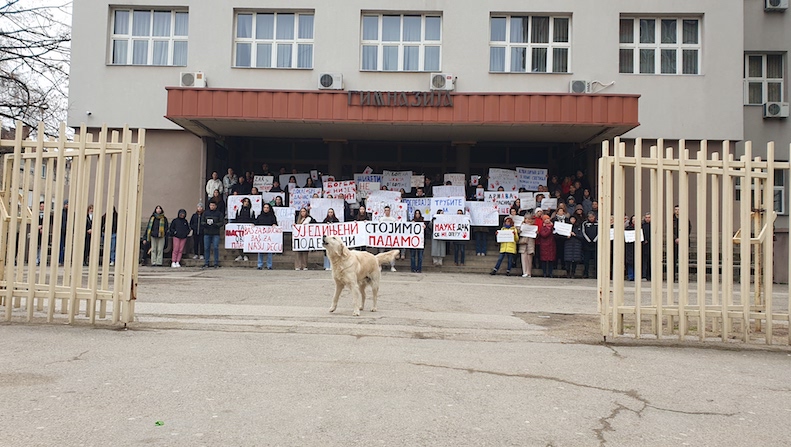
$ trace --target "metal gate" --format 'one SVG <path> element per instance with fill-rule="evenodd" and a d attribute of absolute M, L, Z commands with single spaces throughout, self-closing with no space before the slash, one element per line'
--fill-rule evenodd
<path fill-rule="evenodd" d="M 745 143 L 745 154 L 735 161 L 730 142 L 700 142 L 696 156 L 692 158 L 684 140 L 678 141 L 678 158 L 671 147 L 665 148 L 663 140 L 659 139 L 646 158 L 641 139 L 635 140 L 629 155 L 623 142 L 616 139 L 612 155 L 609 142 L 604 142 L 599 167 L 599 203 L 598 285 L 602 335 L 659 339 L 671 337 L 685 339 L 760 342 L 789 344 L 791 340 L 789 311 L 791 296 L 773 298 L 773 244 L 775 213 L 774 177 L 777 173 L 784 174 L 789 170 L 789 162 L 774 162 L 774 143 L 768 143 L 766 160 L 752 156 L 752 143 Z M 625 281 L 625 212 L 641 217 L 646 210 L 651 213 L 650 235 L 644 236 L 650 255 L 650 282 L 641 282 L 642 242 L 640 231 L 635 231 L 634 253 L 635 283 Z M 709 153 L 709 143 L 723 151 Z M 674 208 L 677 204 L 679 212 L 674 225 Z M 613 226 L 607 225 L 608 216 L 614 216 Z M 678 281 L 673 280 L 677 268 Z"/>
<path fill-rule="evenodd" d="M 45 138 L 43 123 L 39 126 L 36 140 L 23 140 L 22 123 L 17 121 L 16 139 L 0 141 L 0 146 L 14 151 L 3 156 L 0 189 L 0 309 L 4 310 L 5 320 L 52 321 L 61 314 L 72 324 L 77 318 L 95 323 L 97 317 L 116 323 L 133 321 L 138 269 L 141 207 L 145 130 L 109 131 L 104 125 L 95 142 L 84 124 L 71 142 L 67 137 L 65 124 L 61 124 L 58 138 Z M 108 320 L 108 302 L 112 306 Z M 92 204 L 92 217 L 87 211 Z"/>

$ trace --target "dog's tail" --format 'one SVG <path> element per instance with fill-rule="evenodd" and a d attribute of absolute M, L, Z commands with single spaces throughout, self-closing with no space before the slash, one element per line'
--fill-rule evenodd
<path fill-rule="evenodd" d="M 388 264 L 394 261 L 400 253 L 400 250 L 396 249 L 381 253 L 375 255 L 377 261 L 379 265 Z"/>

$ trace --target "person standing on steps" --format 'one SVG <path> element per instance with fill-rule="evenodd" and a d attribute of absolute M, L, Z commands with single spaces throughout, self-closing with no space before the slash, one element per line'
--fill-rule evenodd
<path fill-rule="evenodd" d="M 203 203 L 197 203 L 196 212 L 192 215 L 189 222 L 193 240 L 194 252 L 192 259 L 204 259 L 204 232 L 201 219 L 204 212 L 204 207 Z"/>
<path fill-rule="evenodd" d="M 214 253 L 214 268 L 219 268 L 219 246 L 221 229 L 224 224 L 224 216 L 217 209 L 217 204 L 214 202 L 210 202 L 208 211 L 204 212 L 201 217 L 201 223 L 204 233 L 205 261 L 203 268 L 209 267 L 212 250 Z"/>
<path fill-rule="evenodd" d="M 208 198 L 210 199 L 213 197 L 215 189 L 222 195 L 224 189 L 222 180 L 219 178 L 218 173 L 215 171 L 211 173 L 211 178 L 207 181 L 205 189 Z"/>
<path fill-rule="evenodd" d="M 182 258 L 184 249 L 188 238 L 192 232 L 189 223 L 186 219 L 187 213 L 185 209 L 180 209 L 178 212 L 178 217 L 171 222 L 169 233 L 172 238 L 173 244 L 171 268 L 181 268 L 180 262 Z"/>
<path fill-rule="evenodd" d="M 165 240 L 167 236 L 167 229 L 169 228 L 168 221 L 161 206 L 157 205 L 149 220 L 146 231 L 146 239 L 150 242 L 151 252 L 151 266 L 162 266 L 165 244 Z"/>
<path fill-rule="evenodd" d="M 255 225 L 272 226 L 278 226 L 277 218 L 270 204 L 265 202 L 263 205 L 262 211 L 255 221 Z M 266 255 L 267 260 L 266 267 L 269 271 L 273 269 L 273 253 L 258 253 L 257 264 L 257 269 L 262 271 L 264 263 L 264 255 Z"/>
<path fill-rule="evenodd" d="M 502 228 L 496 233 L 505 232 L 509 232 L 513 235 L 513 239 L 508 241 L 500 242 L 500 254 L 496 264 L 490 274 L 491 275 L 496 275 L 504 259 L 506 260 L 506 276 L 510 276 L 510 272 L 513 262 L 513 258 L 517 251 L 518 231 L 514 226 L 513 218 L 509 216 L 504 219 Z"/>

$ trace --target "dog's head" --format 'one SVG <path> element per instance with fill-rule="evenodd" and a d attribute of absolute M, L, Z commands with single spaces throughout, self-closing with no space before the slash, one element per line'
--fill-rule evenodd
<path fill-rule="evenodd" d="M 341 255 L 346 248 L 340 239 L 336 237 L 332 236 L 322 236 L 322 242 L 324 247 L 327 252 L 328 256 L 336 254 Z"/>

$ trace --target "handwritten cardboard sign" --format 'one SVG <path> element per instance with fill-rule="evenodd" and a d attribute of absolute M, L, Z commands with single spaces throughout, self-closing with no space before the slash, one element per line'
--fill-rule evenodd
<path fill-rule="evenodd" d="M 244 252 L 251 253 L 283 253 L 283 229 L 278 226 L 254 226 L 247 227 L 243 231 Z"/>
<path fill-rule="evenodd" d="M 433 222 L 433 238 L 440 240 L 470 240 L 471 226 L 470 217 L 465 215 L 447 215 L 441 214 L 436 216 Z"/>

